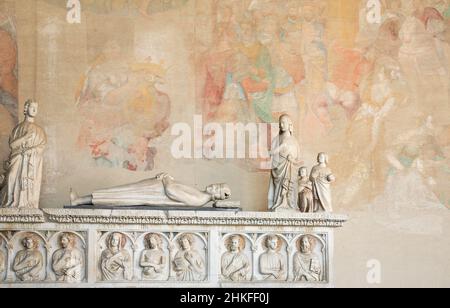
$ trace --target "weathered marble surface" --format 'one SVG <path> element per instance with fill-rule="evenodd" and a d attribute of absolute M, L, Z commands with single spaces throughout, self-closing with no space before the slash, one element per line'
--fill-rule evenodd
<path fill-rule="evenodd" d="M 25 287 L 36 286 L 57 287 L 109 287 L 113 286 L 128 287 L 333 287 L 333 241 L 334 229 L 342 226 L 348 217 L 329 213 L 313 214 L 253 213 L 249 212 L 184 212 L 144 211 L 44 209 L 46 223 L 0 223 L 0 263 L 0 287 Z M 242 238 L 240 251 L 248 259 L 246 280 L 232 281 L 223 275 L 221 258 L 229 252 L 231 238 Z M 316 281 L 296 280 L 299 276 L 295 272 L 302 248 L 299 244 L 305 235 L 314 240 L 315 267 L 321 267 Z M 13 267 L 14 259 L 29 246 L 30 261 L 42 255 L 42 265 L 37 266 L 33 281 L 21 281 L 19 273 Z M 277 260 L 286 265 L 285 273 L 277 279 L 267 280 L 267 273 L 261 273 L 261 268 L 271 267 L 267 260 L 275 259 L 264 257 L 268 254 L 267 238 L 274 234 L 279 241 L 272 247 Z M 61 274 L 54 269 L 77 267 L 73 278 L 61 279 Z M 70 234 L 70 245 L 63 246 L 63 235 Z M 27 245 L 26 238 L 34 238 L 33 245 Z M 67 264 L 58 256 L 67 254 Z"/>

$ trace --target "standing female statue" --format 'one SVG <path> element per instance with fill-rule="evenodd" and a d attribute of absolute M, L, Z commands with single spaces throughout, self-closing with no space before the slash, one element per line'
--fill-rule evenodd
<path fill-rule="evenodd" d="M 272 149 L 271 153 L 272 157 L 272 167 L 269 194 L 269 210 L 273 211 L 282 210 L 295 210 L 299 207 L 297 206 L 298 194 L 298 178 L 297 178 L 300 155 L 300 148 L 298 142 L 293 135 L 293 125 L 292 121 L 288 115 L 282 115 L 279 121 L 280 129 L 280 133 L 274 140 L 272 144 Z"/>
<path fill-rule="evenodd" d="M 315 211 L 319 211 L 332 212 L 333 210 L 332 204 L 331 183 L 335 182 L 336 178 L 328 166 L 328 155 L 324 153 L 320 153 L 318 156 L 318 164 L 312 169 L 310 179 L 313 184 L 313 188 L 314 204 Z"/>
<path fill-rule="evenodd" d="M 5 164 L 5 168 L 6 172 L 5 176 L 0 178 L 3 178 L 3 183 L 0 183 L 0 202 L 2 207 L 7 208 L 38 208 L 42 176 L 43 152 L 47 142 L 45 133 L 43 129 L 34 123 L 38 110 L 38 105 L 35 101 L 29 100 L 25 103 L 24 111 L 25 117 L 24 121 L 19 124 L 14 128 L 9 141 L 11 152 L 9 159 Z"/>

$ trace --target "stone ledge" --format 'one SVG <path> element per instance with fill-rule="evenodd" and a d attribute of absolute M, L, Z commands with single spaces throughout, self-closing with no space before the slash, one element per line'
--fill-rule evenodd
<path fill-rule="evenodd" d="M 45 221 L 44 213 L 38 209 L 29 209 L 23 208 L 25 209 L 11 208 L 0 208 L 0 223 L 44 223 Z"/>
<path fill-rule="evenodd" d="M 135 224 L 168 225 L 225 225 L 234 226 L 238 225 L 251 226 L 284 226 L 307 227 L 324 227 L 337 228 L 341 227 L 349 219 L 346 215 L 327 213 L 304 214 L 298 213 L 245 212 L 207 212 L 185 211 L 159 211 L 137 210 L 110 210 L 62 209 L 43 209 L 49 222 L 64 223 L 101 224 Z"/>

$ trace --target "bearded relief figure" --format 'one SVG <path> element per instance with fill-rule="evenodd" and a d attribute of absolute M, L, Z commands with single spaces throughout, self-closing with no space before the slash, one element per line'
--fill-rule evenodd
<path fill-rule="evenodd" d="M 228 251 L 223 254 L 221 261 L 221 265 L 222 275 L 225 279 L 230 280 L 236 282 L 241 281 L 245 281 L 250 280 L 250 275 L 251 265 L 250 261 L 248 257 L 243 251 L 246 245 L 245 238 L 240 235 L 233 235 L 227 240 L 226 245 Z"/>
<path fill-rule="evenodd" d="M 312 236 L 306 235 L 300 238 L 298 242 L 299 251 L 294 255 L 294 280 L 297 281 L 318 282 L 322 281 L 324 272 L 323 265 L 321 260 L 321 256 L 314 252 L 316 241 Z"/>
<path fill-rule="evenodd" d="M 59 239 L 60 249 L 56 251 L 53 255 L 52 262 L 52 268 L 56 275 L 57 281 L 61 282 L 65 282 L 72 283 L 81 282 L 83 276 L 84 262 L 83 255 L 81 251 L 75 247 L 76 243 L 76 236 L 71 233 L 63 233 Z"/>

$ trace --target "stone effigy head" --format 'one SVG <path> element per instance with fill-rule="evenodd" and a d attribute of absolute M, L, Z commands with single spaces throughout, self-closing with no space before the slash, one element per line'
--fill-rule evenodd
<path fill-rule="evenodd" d="M 65 249 L 68 248 L 73 248 L 75 244 L 75 235 L 70 233 L 64 233 L 59 237 L 60 241 L 61 247 Z"/>
<path fill-rule="evenodd" d="M 109 235 L 107 242 L 108 248 L 113 249 L 124 249 L 124 248 L 126 244 L 126 236 L 121 233 L 113 233 Z"/>
<path fill-rule="evenodd" d="M 246 245 L 244 237 L 241 235 L 233 235 L 227 240 L 226 245 L 228 251 L 233 252 L 237 252 L 242 251 L 244 250 Z"/>
<path fill-rule="evenodd" d="M 28 234 L 23 238 L 22 243 L 23 247 L 29 250 L 31 250 L 37 248 L 39 244 L 39 240 L 37 236 L 33 234 Z"/>
<path fill-rule="evenodd" d="M 161 249 L 163 245 L 163 241 L 160 235 L 159 234 L 151 233 L 152 234 L 147 234 L 145 237 L 145 247 L 148 249 Z"/>
<path fill-rule="evenodd" d="M 307 235 L 305 235 L 301 237 L 298 242 L 299 249 L 301 253 L 307 254 L 311 253 L 314 249 L 316 244 L 316 240 L 312 237 Z"/>
<path fill-rule="evenodd" d="M 231 191 L 230 187 L 226 184 L 215 184 L 211 185 L 206 188 L 206 192 L 212 195 L 214 201 L 219 200 L 227 200 L 231 198 Z"/>
<path fill-rule="evenodd" d="M 279 124 L 280 134 L 287 132 L 290 132 L 292 135 L 293 133 L 293 124 L 292 120 L 289 115 L 285 114 L 281 116 L 279 120 Z"/>
<path fill-rule="evenodd" d="M 323 163 L 327 164 L 328 162 L 328 156 L 327 154 L 322 152 L 323 153 L 319 153 L 318 156 L 317 161 L 318 159 L 318 163 Z"/>
<path fill-rule="evenodd" d="M 29 117 L 32 118 L 36 117 L 38 112 L 38 103 L 35 101 L 30 99 L 25 102 L 24 109 L 24 115 Z"/>
<path fill-rule="evenodd" d="M 276 235 L 268 235 L 265 239 L 264 244 L 265 248 L 272 250 L 279 250 L 279 249 L 281 246 L 281 239 Z"/>
<path fill-rule="evenodd" d="M 299 170 L 299 171 L 298 175 L 303 178 L 307 177 L 308 175 L 308 168 L 306 167 L 301 167 Z"/>

